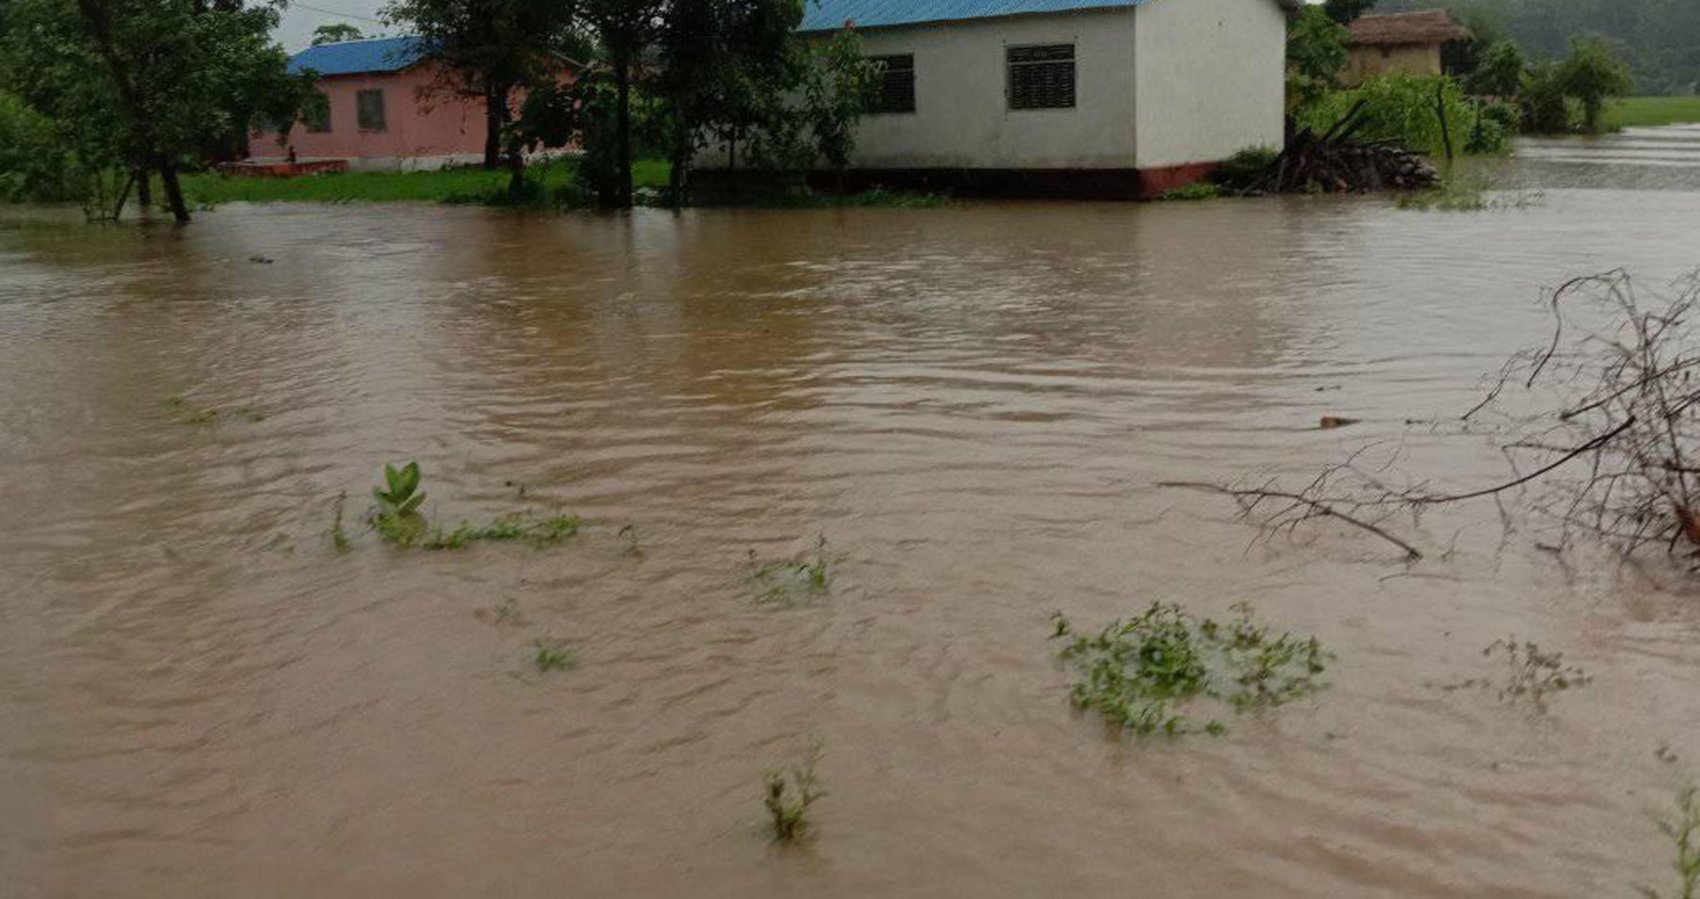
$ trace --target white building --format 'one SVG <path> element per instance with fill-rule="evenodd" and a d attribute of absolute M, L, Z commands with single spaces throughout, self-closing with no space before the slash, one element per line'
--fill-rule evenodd
<path fill-rule="evenodd" d="M 1256 146 L 1279 148 L 1283 141 L 1285 14 L 1303 3 L 1295 0 L 810 0 L 800 31 L 823 36 L 849 25 L 859 31 L 866 54 L 886 64 L 881 101 L 860 123 L 853 163 L 857 181 L 1035 194 L 1151 195 L 1195 179 L 1238 150 Z"/>

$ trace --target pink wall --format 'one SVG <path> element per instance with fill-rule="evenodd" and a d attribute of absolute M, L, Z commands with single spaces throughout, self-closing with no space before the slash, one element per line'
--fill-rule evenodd
<path fill-rule="evenodd" d="M 298 122 L 290 132 L 287 146 L 279 146 L 276 134 L 261 134 L 250 143 L 254 157 L 282 157 L 292 144 L 299 157 L 377 158 L 482 154 L 485 136 L 484 108 L 481 98 L 467 98 L 441 93 L 421 98 L 418 91 L 434 82 L 436 64 L 428 61 L 402 71 L 322 77 L 318 89 L 329 97 L 331 130 L 315 134 Z M 386 128 L 382 131 L 360 130 L 357 121 L 357 91 L 379 89 L 384 91 Z"/>

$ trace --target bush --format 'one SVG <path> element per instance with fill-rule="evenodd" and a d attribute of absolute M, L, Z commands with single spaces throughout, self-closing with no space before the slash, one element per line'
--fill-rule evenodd
<path fill-rule="evenodd" d="M 1478 100 L 1474 104 L 1474 118 L 1465 142 L 1465 153 L 1470 154 L 1496 154 L 1505 152 L 1509 147 L 1512 136 L 1517 130 L 1520 117 L 1519 109 L 1510 102 Z"/>
<path fill-rule="evenodd" d="M 1359 139 L 1392 141 L 1407 149 L 1431 155 L 1444 154 L 1445 141 L 1437 108 L 1437 97 L 1443 102 L 1454 152 L 1499 153 L 1509 149 L 1509 135 L 1485 125 L 1477 129 L 1478 114 L 1465 99 L 1456 81 L 1444 76 L 1418 76 L 1405 73 L 1388 73 L 1369 80 L 1354 89 L 1331 92 L 1297 114 L 1297 124 L 1322 133 L 1346 116 L 1360 100 L 1367 101 L 1363 111 L 1366 121 L 1353 135 Z M 1479 140 L 1473 132 L 1481 131 Z"/>
<path fill-rule="evenodd" d="M 1539 134 L 1555 134 L 1568 133 L 1574 130 L 1573 119 L 1560 71 L 1556 64 L 1548 63 L 1532 68 L 1526 73 L 1519 101 L 1522 131 Z"/>
<path fill-rule="evenodd" d="M 0 91 L 0 201 L 15 202 L 76 200 L 82 196 L 84 179 L 72 156 L 60 148 L 49 121 L 32 110 L 14 95 Z"/>
<path fill-rule="evenodd" d="M 1245 190 L 1274 163 L 1279 155 L 1278 151 L 1267 147 L 1252 147 L 1238 151 L 1222 163 L 1212 175 L 1210 179 L 1227 190 Z"/>
<path fill-rule="evenodd" d="M 1580 106 L 1583 129 L 1590 133 L 1598 133 L 1602 130 L 1604 105 L 1607 98 L 1623 96 L 1634 85 L 1628 66 L 1620 59 L 1616 50 L 1606 39 L 1595 35 L 1585 35 L 1571 39 L 1572 54 L 1558 67 L 1557 75 L 1567 96 L 1575 99 Z"/>

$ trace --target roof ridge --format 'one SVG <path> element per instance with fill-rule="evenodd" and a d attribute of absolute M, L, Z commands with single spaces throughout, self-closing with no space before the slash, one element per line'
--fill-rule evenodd
<path fill-rule="evenodd" d="M 362 38 L 311 45 L 300 52 L 323 47 L 345 46 L 353 44 L 412 39 L 421 39 L 420 35 L 399 35 Z"/>

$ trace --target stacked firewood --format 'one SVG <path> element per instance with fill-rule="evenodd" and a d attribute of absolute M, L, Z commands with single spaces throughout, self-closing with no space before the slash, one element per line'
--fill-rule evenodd
<path fill-rule="evenodd" d="M 1306 127 L 1292 138 L 1283 152 L 1259 175 L 1247 185 L 1247 193 L 1318 192 L 1362 192 L 1382 190 L 1415 190 L 1437 187 L 1441 176 L 1422 156 L 1388 141 L 1362 141 L 1353 139 L 1353 135 L 1364 123 L 1361 101 L 1342 119 L 1321 135 Z"/>

